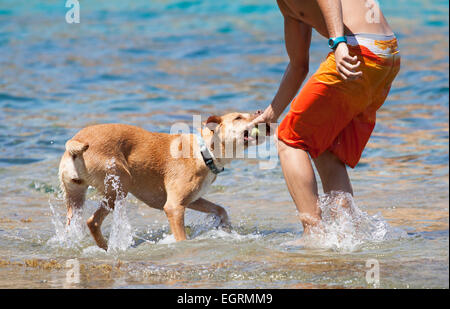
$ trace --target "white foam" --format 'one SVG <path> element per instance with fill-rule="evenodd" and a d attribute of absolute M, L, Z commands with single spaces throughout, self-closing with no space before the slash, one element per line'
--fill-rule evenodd
<path fill-rule="evenodd" d="M 105 177 L 104 183 L 106 191 L 112 191 L 116 193 L 113 215 L 112 225 L 108 241 L 108 253 L 118 251 L 124 251 L 130 247 L 133 243 L 133 232 L 127 216 L 127 210 L 125 200 L 125 196 L 121 188 L 120 179 L 116 174 L 116 168 L 115 159 L 113 158 L 108 161 L 106 166 L 108 171 Z"/>
<path fill-rule="evenodd" d="M 115 192 L 115 206 L 112 214 L 113 218 L 108 243 L 108 253 L 119 251 L 123 251 L 129 248 L 133 243 L 133 231 L 128 219 L 126 206 L 125 197 L 121 189 L 120 178 L 117 176 L 115 160 L 113 159 L 106 162 L 107 173 L 104 180 L 106 190 Z M 81 209 L 74 209 L 73 217 L 69 226 L 65 225 L 65 215 L 62 220 L 61 217 L 57 212 L 51 201 L 49 199 L 49 205 L 52 215 L 51 219 L 55 229 L 55 234 L 48 242 L 49 245 L 65 248 L 75 248 L 82 249 L 82 241 L 88 234 L 83 214 Z M 105 200 L 100 204 L 105 205 Z"/>
<path fill-rule="evenodd" d="M 241 235 L 235 230 L 228 231 L 220 228 L 220 217 L 216 215 L 212 214 L 206 214 L 194 211 L 187 213 L 186 220 L 187 224 L 191 227 L 192 231 L 189 239 L 219 239 L 241 241 L 245 240 L 252 239 L 259 237 L 261 235 L 251 234 Z"/>
<path fill-rule="evenodd" d="M 196 238 L 197 239 L 220 239 L 232 241 L 243 241 L 255 239 L 256 239 L 262 236 L 261 235 L 255 234 L 249 234 L 243 235 L 234 230 L 232 230 L 229 232 L 222 229 L 215 229 L 207 232 L 203 234 Z"/>
<path fill-rule="evenodd" d="M 61 218 L 56 211 L 54 206 L 49 199 L 49 205 L 52 215 L 51 220 L 54 226 L 55 230 L 55 235 L 49 239 L 47 243 L 52 246 L 56 246 L 70 249 L 71 248 L 80 248 L 82 239 L 85 237 L 86 233 L 84 229 L 82 210 L 78 209 L 73 209 L 73 216 L 70 225 L 66 227 L 65 221 L 65 217 Z"/>
<path fill-rule="evenodd" d="M 162 239 L 156 242 L 158 244 L 172 244 L 176 242 L 175 238 L 173 234 L 164 234 Z"/>
<path fill-rule="evenodd" d="M 372 216 L 357 207 L 351 195 L 345 192 L 334 191 L 329 194 L 321 195 L 319 201 L 319 206 L 322 211 L 322 221 L 320 225 L 311 229 L 311 234 L 303 236 L 300 240 L 292 242 L 285 243 L 285 245 L 300 245 L 309 248 L 315 248 L 330 249 L 342 252 L 351 252 L 359 249 L 364 244 L 380 242 L 405 237 L 407 232 L 391 227 L 383 218 L 379 213 Z"/>
<path fill-rule="evenodd" d="M 100 255 L 107 255 L 108 253 L 104 250 L 96 245 L 92 246 L 90 246 L 83 249 L 81 255 L 81 256 L 86 257 L 97 257 Z"/>
<path fill-rule="evenodd" d="M 113 212 L 113 218 L 112 225 L 108 241 L 108 252 L 117 251 L 124 251 L 130 247 L 133 243 L 133 231 L 128 219 L 126 206 L 124 200 L 121 200 L 116 202 L 115 208 Z"/>

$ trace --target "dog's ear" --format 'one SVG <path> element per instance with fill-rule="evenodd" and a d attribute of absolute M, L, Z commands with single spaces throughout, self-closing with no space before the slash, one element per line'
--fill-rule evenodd
<path fill-rule="evenodd" d="M 211 130 L 212 131 L 214 131 L 218 125 L 222 122 L 222 120 L 220 116 L 212 115 L 214 116 L 211 116 L 207 119 L 206 124 L 207 128 Z"/>

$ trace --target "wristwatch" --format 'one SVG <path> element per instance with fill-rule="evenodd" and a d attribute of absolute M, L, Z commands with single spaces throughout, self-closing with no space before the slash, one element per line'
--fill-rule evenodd
<path fill-rule="evenodd" d="M 328 44 L 331 49 L 335 50 L 338 45 L 338 44 L 343 42 L 347 43 L 347 40 L 345 36 L 340 36 L 342 37 L 331 38 L 328 40 Z"/>

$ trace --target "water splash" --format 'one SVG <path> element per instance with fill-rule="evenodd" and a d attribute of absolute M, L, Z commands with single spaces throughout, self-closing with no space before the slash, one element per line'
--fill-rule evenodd
<path fill-rule="evenodd" d="M 380 214 L 370 215 L 356 206 L 353 198 L 349 193 L 338 191 L 332 191 L 331 193 L 320 196 L 319 201 L 319 206 L 322 212 L 322 221 L 320 225 L 311 229 L 311 234 L 303 236 L 300 240 L 294 242 L 286 243 L 286 245 L 300 245 L 310 248 L 314 248 L 329 249 L 342 252 L 351 252 L 360 249 L 364 244 L 380 242 L 406 237 L 406 232 L 400 229 L 391 227 Z"/>
<path fill-rule="evenodd" d="M 234 242 L 238 242 L 258 239 L 262 236 L 258 234 L 241 234 L 235 230 L 227 231 L 220 228 L 216 228 L 208 229 L 203 227 L 196 231 L 196 227 L 193 227 L 192 234 L 187 239 L 194 240 L 215 240 L 219 239 L 225 241 Z M 175 244 L 176 242 L 173 234 L 163 233 L 161 238 L 155 241 L 147 241 L 147 242 L 160 245 Z"/>
<path fill-rule="evenodd" d="M 161 244 L 172 244 L 176 243 L 176 242 L 175 238 L 173 234 L 164 234 L 162 239 L 161 239 L 156 243 Z"/>
<path fill-rule="evenodd" d="M 206 214 L 195 211 L 186 212 L 185 220 L 188 231 L 189 238 L 193 239 L 204 233 L 213 229 L 219 228 L 220 222 L 220 217 L 214 214 Z"/>
<path fill-rule="evenodd" d="M 48 202 L 52 214 L 51 219 L 55 229 L 55 235 L 49 239 L 47 243 L 52 246 L 56 246 L 61 247 L 68 249 L 81 248 L 81 242 L 86 235 L 83 222 L 83 218 L 82 209 L 73 209 L 73 215 L 70 226 L 66 226 L 65 221 L 65 215 L 62 220 L 61 217 L 57 212 L 50 198 Z"/>
<path fill-rule="evenodd" d="M 210 230 L 196 238 L 200 240 L 205 239 L 218 239 L 231 242 L 237 242 L 255 240 L 260 239 L 263 237 L 259 234 L 253 233 L 246 234 L 242 234 L 238 231 L 234 230 L 228 231 L 226 231 L 222 229 L 213 229 L 215 230 Z"/>
<path fill-rule="evenodd" d="M 124 251 L 133 245 L 133 231 L 128 219 L 126 206 L 125 204 L 125 200 L 116 201 L 115 208 L 113 212 L 113 220 L 108 242 L 108 252 L 119 251 Z"/>
<path fill-rule="evenodd" d="M 210 240 L 219 239 L 232 242 L 237 241 L 246 241 L 263 237 L 254 231 L 243 231 L 241 227 L 237 226 L 231 230 L 223 229 L 220 224 L 220 217 L 213 214 L 207 214 L 191 210 L 187 210 L 185 219 L 187 238 L 190 240 Z M 145 233 L 134 234 L 135 244 L 139 245 L 144 242 L 155 245 L 162 245 L 175 244 L 176 241 L 168 226 L 162 228 L 152 229 L 149 228 Z"/>
<path fill-rule="evenodd" d="M 133 245 L 133 231 L 128 219 L 125 199 L 126 197 L 121 187 L 120 179 L 116 172 L 116 166 L 115 159 L 113 158 L 107 162 L 107 173 L 104 181 L 105 191 L 110 192 L 110 191 L 115 192 L 115 202 L 112 225 L 108 241 L 108 253 L 120 251 L 124 251 Z"/>
<path fill-rule="evenodd" d="M 123 251 L 129 248 L 133 243 L 133 231 L 128 219 L 125 199 L 126 197 L 122 189 L 119 176 L 117 176 L 115 159 L 113 158 L 106 162 L 107 173 L 104 180 L 105 189 L 109 192 L 114 192 L 115 196 L 115 206 L 112 215 L 112 223 L 108 241 L 108 253 L 114 253 L 118 251 Z M 81 242 L 89 235 L 83 216 L 83 208 L 73 210 L 73 217 L 69 226 L 65 225 L 65 216 L 61 216 L 57 211 L 51 200 L 49 200 L 49 205 L 52 215 L 51 219 L 55 230 L 55 234 L 48 242 L 49 245 L 67 249 L 82 249 L 86 244 Z M 104 197 L 100 204 L 104 208 L 108 201 Z M 64 200 L 60 195 L 57 200 Z"/>

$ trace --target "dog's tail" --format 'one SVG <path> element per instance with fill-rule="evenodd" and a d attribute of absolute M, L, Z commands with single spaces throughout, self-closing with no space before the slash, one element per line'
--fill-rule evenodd
<path fill-rule="evenodd" d="M 69 156 L 64 155 L 60 162 L 59 173 L 59 177 L 62 185 L 63 183 L 70 184 L 70 183 L 81 184 L 82 182 L 81 175 L 85 170 L 84 161 L 82 155 L 89 147 L 88 143 L 84 143 L 76 140 L 70 140 L 65 143 L 66 152 Z"/>
<path fill-rule="evenodd" d="M 68 140 L 65 145 L 66 151 L 61 160 L 59 168 L 59 176 L 61 188 L 65 198 L 67 207 L 67 225 L 69 225 L 72 218 L 74 209 L 78 209 L 82 207 L 84 203 L 85 195 L 87 184 L 83 176 L 86 172 L 86 168 L 84 164 L 84 160 L 82 154 L 89 148 L 89 144 L 74 140 Z"/>
<path fill-rule="evenodd" d="M 75 156 L 83 154 L 89 147 L 89 144 L 74 140 L 70 140 L 66 142 L 65 146 L 66 150 L 71 156 Z"/>
<path fill-rule="evenodd" d="M 77 184 L 81 183 L 81 175 L 85 170 L 84 161 L 82 155 L 89 147 L 88 143 L 84 143 L 76 140 L 70 140 L 65 143 L 66 152 L 69 156 L 64 155 L 60 162 L 59 173 L 59 177 L 62 183 L 73 183 Z"/>

